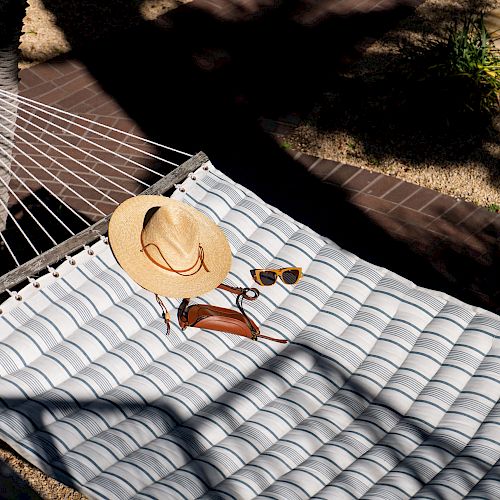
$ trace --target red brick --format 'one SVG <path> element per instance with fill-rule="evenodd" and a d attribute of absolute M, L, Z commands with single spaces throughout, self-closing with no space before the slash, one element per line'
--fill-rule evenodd
<path fill-rule="evenodd" d="M 452 224 L 445 220 L 437 218 L 428 226 L 428 229 L 442 236 L 458 242 L 462 242 L 470 236 L 470 232 L 467 231 L 462 227 Z"/>
<path fill-rule="evenodd" d="M 35 87 L 39 85 L 45 81 L 46 80 L 42 78 L 34 71 L 20 71 L 19 74 L 20 81 L 21 81 L 23 85 L 29 88 Z"/>
<path fill-rule="evenodd" d="M 58 104 L 59 100 L 64 97 L 64 96 L 58 88 L 54 88 L 54 89 L 46 93 L 41 96 L 37 97 L 37 100 L 45 104 L 52 105 L 50 106 L 55 105 L 55 107 L 60 107 Z"/>
<path fill-rule="evenodd" d="M 459 226 L 462 226 L 472 234 L 476 234 L 478 233 L 496 219 L 497 214 L 490 212 L 485 209 L 480 207 L 469 216 L 460 223 Z"/>
<path fill-rule="evenodd" d="M 101 105 L 92 108 L 92 112 L 97 116 L 108 116 L 113 114 L 117 109 L 117 104 L 113 101 L 109 100 L 105 102 L 104 101 Z M 87 112 L 90 110 L 86 110 Z M 130 130 L 130 125 L 129 128 Z M 122 127 L 117 127 L 120 128 Z"/>
<path fill-rule="evenodd" d="M 118 178 L 109 176 L 105 176 L 105 178 L 99 178 L 95 184 L 99 188 L 103 190 L 108 189 L 115 191 L 122 191 L 122 189 L 126 189 L 132 192 L 134 192 L 138 189 L 139 183 L 129 178 L 125 177 Z M 111 181 L 118 185 L 118 187 L 110 182 Z"/>
<path fill-rule="evenodd" d="M 500 214 L 497 214 L 497 217 L 492 220 L 492 222 L 483 228 L 482 233 L 488 236 L 492 237 L 496 239 L 500 238 Z"/>
<path fill-rule="evenodd" d="M 86 113 L 97 111 L 101 106 L 109 104 L 109 99 L 108 97 L 102 94 L 95 94 L 91 96 L 85 101 L 85 103 L 88 108 L 85 112 Z"/>
<path fill-rule="evenodd" d="M 49 81 L 40 84 L 35 87 L 30 87 L 25 90 L 22 95 L 31 99 L 38 100 L 42 96 L 47 94 L 55 89 L 55 85 Z"/>
<path fill-rule="evenodd" d="M 364 193 L 357 193 L 350 199 L 351 203 L 364 207 L 369 208 L 376 211 L 386 213 L 390 212 L 396 205 L 390 201 L 367 194 L 363 192 Z"/>
<path fill-rule="evenodd" d="M 475 212 L 480 209 L 476 205 L 464 201 L 460 201 L 440 217 L 454 224 L 458 224 Z"/>
<path fill-rule="evenodd" d="M 401 202 L 404 206 L 415 210 L 419 210 L 427 205 L 439 196 L 438 192 L 424 188 L 420 188 L 411 196 L 403 201 Z"/>
<path fill-rule="evenodd" d="M 477 235 L 472 235 L 465 240 L 464 244 L 472 249 L 482 255 L 486 254 L 491 255 L 495 253 L 495 248 L 498 252 L 498 242 L 496 238 L 491 237 L 481 234 Z"/>
<path fill-rule="evenodd" d="M 74 191 L 75 191 L 86 200 L 93 203 L 102 199 L 103 195 L 96 190 L 92 188 L 85 185 L 71 185 Z M 61 194 L 62 197 L 69 196 L 72 192 L 66 188 Z M 70 196 L 76 196 L 74 193 Z"/>
<path fill-rule="evenodd" d="M 297 161 L 309 170 L 310 170 L 313 165 L 317 162 L 321 161 L 321 159 L 317 157 L 309 155 L 304 153 L 300 153 L 296 160 Z"/>
<path fill-rule="evenodd" d="M 53 80 L 59 77 L 66 71 L 68 66 L 63 64 L 59 64 L 51 62 L 47 62 L 49 63 L 40 64 L 28 69 L 20 71 L 20 77 L 22 78 L 25 73 L 34 73 L 43 80 Z"/>
<path fill-rule="evenodd" d="M 439 195 L 430 203 L 420 210 L 421 212 L 434 217 L 442 217 L 447 211 L 451 209 L 458 204 L 457 199 L 444 195 Z"/>
<path fill-rule="evenodd" d="M 367 187 L 364 191 L 364 193 L 374 196 L 379 197 L 383 197 L 389 190 L 393 188 L 400 183 L 399 179 L 392 177 L 386 175 L 380 174 L 378 178 L 374 183 Z"/>
<path fill-rule="evenodd" d="M 398 205 L 390 213 L 390 215 L 408 223 L 419 225 L 425 227 L 431 223 L 434 219 L 434 218 L 417 211 Z"/>
<path fill-rule="evenodd" d="M 401 183 L 385 195 L 384 198 L 395 203 L 399 203 L 401 202 L 416 192 L 419 188 L 418 186 L 405 182 L 401 182 Z"/>
<path fill-rule="evenodd" d="M 314 176 L 318 177 L 323 180 L 326 180 L 334 173 L 336 169 L 341 168 L 339 163 L 334 161 L 323 159 L 318 162 L 314 164 L 310 171 Z"/>
<path fill-rule="evenodd" d="M 368 214 L 369 218 L 390 234 L 392 235 L 396 235 L 405 231 L 404 224 L 403 222 L 389 215 L 374 211 L 370 211 Z"/>
<path fill-rule="evenodd" d="M 355 191 L 362 191 L 374 181 L 377 179 L 380 174 L 372 172 L 365 170 L 361 170 L 357 175 L 352 177 L 348 181 L 343 184 L 343 188 Z"/>
<path fill-rule="evenodd" d="M 342 164 L 339 168 L 335 170 L 335 172 L 330 175 L 328 181 L 336 185 L 341 186 L 362 170 L 350 165 Z"/>
<path fill-rule="evenodd" d="M 65 82 L 59 82 L 59 78 L 56 82 L 62 91 L 68 93 L 72 93 L 77 91 L 88 86 L 93 80 L 87 72 L 79 72 L 72 75 L 71 74 L 71 78 L 67 78 Z"/>
<path fill-rule="evenodd" d="M 66 110 L 70 110 L 74 111 L 74 108 L 77 108 L 80 103 L 92 95 L 91 91 L 87 89 L 81 89 L 80 91 L 76 92 L 61 100 L 57 104 L 59 108 Z"/>

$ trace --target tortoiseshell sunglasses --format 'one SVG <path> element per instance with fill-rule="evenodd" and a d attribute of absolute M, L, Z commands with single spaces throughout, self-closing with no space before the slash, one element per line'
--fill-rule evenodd
<path fill-rule="evenodd" d="M 271 269 L 252 269 L 250 272 L 254 280 L 259 284 L 265 286 L 269 286 L 274 284 L 279 276 L 283 283 L 288 284 L 296 284 L 302 276 L 302 268 L 298 267 L 289 267 L 291 268 Z"/>

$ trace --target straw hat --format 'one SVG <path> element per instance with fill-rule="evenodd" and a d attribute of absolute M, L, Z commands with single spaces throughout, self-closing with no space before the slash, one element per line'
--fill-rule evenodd
<path fill-rule="evenodd" d="M 162 196 L 148 195 L 140 195 L 128 199 L 119 205 L 114 212 L 109 223 L 108 237 L 113 252 L 119 264 L 140 286 L 159 295 L 175 298 L 188 298 L 198 296 L 215 288 L 223 281 L 230 269 L 232 256 L 228 242 L 223 232 L 210 218 L 188 204 Z"/>

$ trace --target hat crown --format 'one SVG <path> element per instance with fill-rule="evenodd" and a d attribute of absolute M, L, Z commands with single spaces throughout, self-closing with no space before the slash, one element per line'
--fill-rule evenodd
<path fill-rule="evenodd" d="M 142 237 L 144 246 L 147 246 L 148 253 L 158 262 L 173 268 L 181 270 L 190 268 L 197 261 L 200 241 L 198 223 L 191 213 L 181 205 L 160 206 L 146 224 L 143 229 Z"/>

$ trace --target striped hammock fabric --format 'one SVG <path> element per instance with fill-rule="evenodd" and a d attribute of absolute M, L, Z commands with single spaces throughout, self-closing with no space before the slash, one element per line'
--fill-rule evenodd
<path fill-rule="evenodd" d="M 284 345 L 191 328 L 181 333 L 175 318 L 169 337 L 153 295 L 132 283 L 118 265 L 103 240 L 58 267 L 59 277 L 49 275 L 40 279 L 41 286 L 21 289 L 22 302 L 11 298 L 0 307 L 0 437 L 43 471 L 97 499 L 309 499 L 500 499 L 500 317 L 465 304 L 441 293 L 423 289 L 388 271 L 369 264 L 274 209 L 206 163 L 172 195 L 196 207 L 215 220 L 227 235 L 235 260 L 226 282 L 234 286 L 251 285 L 250 268 L 302 266 L 305 275 L 295 287 L 280 283 L 263 289 L 259 299 L 246 305 L 249 314 L 260 326 L 263 334 L 290 340 Z M 234 296 L 216 289 L 196 301 L 234 307 Z M 179 300 L 166 301 L 174 319 Z"/>

